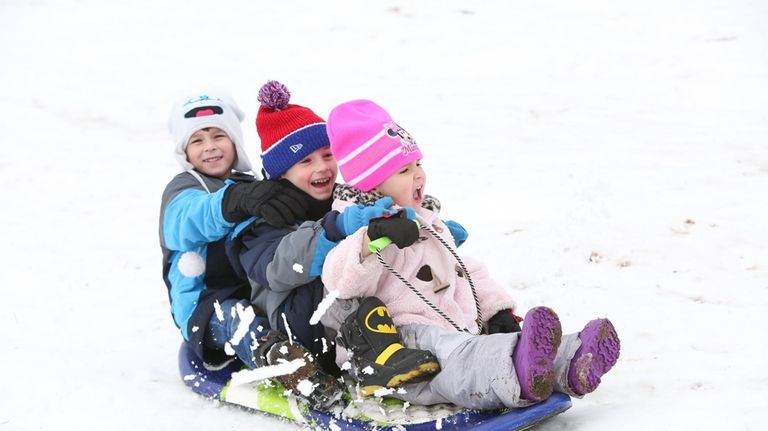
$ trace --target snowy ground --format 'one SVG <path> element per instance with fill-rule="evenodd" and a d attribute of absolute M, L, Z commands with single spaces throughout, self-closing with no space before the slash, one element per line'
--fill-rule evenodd
<path fill-rule="evenodd" d="M 244 127 L 252 160 L 259 159 L 254 123 L 257 89 L 268 79 L 279 79 L 293 91 L 293 100 L 325 116 L 335 104 L 360 96 L 380 102 L 414 135 L 425 151 L 430 193 L 442 198 L 445 217 L 460 220 L 472 233 L 463 252 L 484 258 L 497 278 L 515 294 L 523 308 L 546 303 L 559 312 L 566 331 L 576 331 L 593 316 L 610 316 L 622 337 L 622 358 L 598 390 L 538 430 L 767 429 L 768 281 L 768 3 L 736 0 L 615 2 L 602 0 L 361 2 L 344 1 L 236 2 L 178 1 L 0 0 L 0 128 L 3 137 L 0 178 L 3 190 L 0 309 L 0 430 L 138 429 L 297 430 L 297 426 L 207 402 L 188 391 L 178 378 L 175 359 L 179 336 L 169 315 L 157 241 L 157 219 L 161 190 L 177 170 L 165 124 L 171 103 L 186 92 L 212 87 L 230 90 L 248 114 Z"/>

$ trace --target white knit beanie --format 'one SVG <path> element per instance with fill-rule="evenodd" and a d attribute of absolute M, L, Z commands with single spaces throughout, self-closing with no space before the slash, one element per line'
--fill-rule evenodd
<path fill-rule="evenodd" d="M 186 99 L 175 105 L 171 112 L 168 125 L 175 144 L 174 156 L 185 172 L 194 168 L 187 160 L 185 150 L 191 135 L 199 130 L 211 127 L 219 128 L 227 134 L 234 144 L 237 156 L 234 167 L 236 171 L 246 172 L 252 170 L 252 166 L 244 150 L 244 144 L 243 135 L 240 123 L 244 118 L 244 114 L 232 98 L 225 94 L 217 95 L 202 93 Z"/>

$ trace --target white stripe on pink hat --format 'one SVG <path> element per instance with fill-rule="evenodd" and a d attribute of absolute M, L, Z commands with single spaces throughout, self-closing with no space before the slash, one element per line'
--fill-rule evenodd
<path fill-rule="evenodd" d="M 340 166 L 345 164 L 378 141 L 386 133 L 386 129 L 382 129 L 382 130 L 346 156 L 342 160 L 337 160 L 337 164 Z"/>
<path fill-rule="evenodd" d="M 374 173 L 382 166 L 390 160 L 398 155 L 403 153 L 401 148 L 395 148 L 382 158 L 375 164 L 359 175 L 355 178 L 349 181 L 349 184 L 355 186 L 369 176 Z"/>

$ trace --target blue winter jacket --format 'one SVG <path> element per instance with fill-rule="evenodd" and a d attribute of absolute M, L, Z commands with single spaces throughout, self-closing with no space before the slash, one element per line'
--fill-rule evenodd
<path fill-rule="evenodd" d="M 222 202 L 227 183 L 238 181 L 253 181 L 255 177 L 245 174 L 233 174 L 227 182 L 197 173 L 201 181 L 187 171 L 174 177 L 166 187 L 162 197 L 159 228 L 160 242 L 163 254 L 163 276 L 168 292 L 173 317 L 185 340 L 189 341 L 197 354 L 207 362 L 215 363 L 227 358 L 222 351 L 206 348 L 203 342 L 209 321 L 214 311 L 214 303 L 230 299 L 250 299 L 250 284 L 234 270 L 225 251 L 226 237 L 235 225 L 224 219 L 221 209 Z"/>

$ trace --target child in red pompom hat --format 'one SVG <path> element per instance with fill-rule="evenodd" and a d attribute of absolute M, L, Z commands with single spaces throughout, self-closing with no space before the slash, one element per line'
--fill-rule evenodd
<path fill-rule="evenodd" d="M 372 207 L 352 206 L 341 213 L 330 210 L 338 169 L 330 150 L 325 122 L 309 108 L 289 103 L 290 94 L 285 86 L 275 81 L 268 81 L 259 92 L 259 100 L 262 104 L 256 118 L 257 131 L 262 141 L 262 162 L 267 182 L 278 182 L 305 196 L 310 203 L 305 218 L 290 226 L 275 228 L 256 218 L 239 225 L 229 243 L 229 255 L 237 258 L 233 265 L 246 274 L 251 284 L 251 303 L 266 311 L 271 327 L 291 336 L 296 343 L 305 346 L 327 370 L 336 370 L 333 345 L 335 333 L 326 338 L 325 327 L 309 320 L 324 298 L 325 290 L 319 275 L 326 253 L 347 235 L 368 224 L 369 220 L 390 213 L 391 200 Z M 404 348 L 396 334 L 388 334 L 384 342 L 392 346 L 391 353 L 377 364 L 375 384 L 381 386 L 396 386 L 430 377 L 438 371 L 437 364 L 430 352 Z M 354 311 L 357 303 L 335 304 L 333 312 L 346 315 Z M 332 386 L 320 384 L 315 391 L 322 393 Z M 325 394 L 322 398 L 331 399 L 331 394 Z"/>

